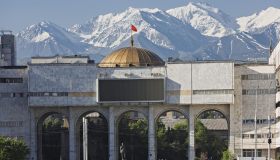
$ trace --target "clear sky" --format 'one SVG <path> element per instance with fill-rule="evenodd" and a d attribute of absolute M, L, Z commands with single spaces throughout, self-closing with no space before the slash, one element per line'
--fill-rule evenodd
<path fill-rule="evenodd" d="M 137 8 L 158 8 L 164 10 L 185 5 L 189 2 L 205 2 L 215 7 L 219 8 L 233 17 L 246 16 L 258 11 L 265 9 L 270 6 L 280 8 L 280 0 L 0 0 L 0 29 L 9 29 L 17 32 L 32 24 L 35 24 L 44 20 L 51 21 L 63 27 L 68 27 L 74 24 L 79 23 L 79 24 L 83 23 L 91 18 L 100 14 L 105 14 L 111 12 L 119 12 L 124 10 L 130 6 Z"/>

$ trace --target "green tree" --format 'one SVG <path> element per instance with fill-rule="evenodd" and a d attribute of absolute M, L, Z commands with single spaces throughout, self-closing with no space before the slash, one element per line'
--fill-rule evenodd
<path fill-rule="evenodd" d="M 187 153 L 188 145 L 188 125 L 187 120 L 180 120 L 175 124 L 173 128 L 166 128 L 166 126 L 160 121 L 157 122 L 157 133 L 158 155 L 158 159 L 165 159 L 170 160 L 174 159 L 179 160 L 185 160 L 187 156 L 186 153 Z"/>
<path fill-rule="evenodd" d="M 145 119 L 130 119 L 128 115 L 124 115 L 120 122 L 119 131 L 119 144 L 124 143 L 127 153 L 127 158 L 129 159 L 133 159 L 138 160 L 147 159 L 148 155 L 148 136 L 147 138 L 148 132 L 148 127 L 147 120 Z"/>
<path fill-rule="evenodd" d="M 210 133 L 207 129 L 198 118 L 195 123 L 195 138 L 196 152 L 196 156 L 200 157 L 202 160 L 203 158 L 201 158 L 207 156 L 206 157 L 214 159 L 221 159 L 223 155 L 223 150 L 224 152 L 227 148 L 227 146 L 226 144 L 221 138 L 216 136 L 216 135 Z"/>
<path fill-rule="evenodd" d="M 23 140 L 21 140 L 13 138 L 7 138 L 0 136 L 0 160 L 25 160 L 28 154 L 29 154 L 29 150 L 27 146 Z"/>
<path fill-rule="evenodd" d="M 227 150 L 223 152 L 222 160 L 234 160 L 234 157 L 232 153 L 228 150 Z"/>

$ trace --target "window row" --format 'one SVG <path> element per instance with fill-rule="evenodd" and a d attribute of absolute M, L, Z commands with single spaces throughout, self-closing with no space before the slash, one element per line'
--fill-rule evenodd
<path fill-rule="evenodd" d="M 0 127 L 22 127 L 23 125 L 23 121 L 0 121 Z"/>
<path fill-rule="evenodd" d="M 205 95 L 220 94 L 233 94 L 234 92 L 235 91 L 231 90 L 227 89 L 229 90 L 193 90 L 193 94 L 196 95 Z"/>
<path fill-rule="evenodd" d="M 31 96 L 35 97 L 50 96 L 68 96 L 68 92 L 32 92 L 30 93 L 0 93 L 0 97 L 6 98 L 11 97 L 11 98 L 22 97 L 26 97 Z"/>
<path fill-rule="evenodd" d="M 257 119 L 257 124 L 268 124 L 269 120 L 267 119 Z M 254 124 L 255 120 L 253 119 L 244 119 L 243 122 L 243 124 Z M 271 119 L 270 122 L 271 124 L 275 124 L 276 122 L 276 120 L 275 119 Z"/>
<path fill-rule="evenodd" d="M 243 149 L 243 157 L 255 157 L 255 153 L 254 149 Z M 262 157 L 262 152 L 259 148 L 257 151 L 257 157 Z"/>
<path fill-rule="evenodd" d="M 20 97 L 27 97 L 27 93 L 0 93 L 0 97 L 13 97 L 11 98 Z"/>
<path fill-rule="evenodd" d="M 12 48 L 12 45 L 10 44 L 1 44 L 1 46 L 3 49 L 8 48 Z"/>
<path fill-rule="evenodd" d="M 29 96 L 37 97 L 48 96 L 55 96 L 53 97 L 62 96 L 68 96 L 68 92 L 31 92 L 30 91 Z"/>
<path fill-rule="evenodd" d="M 0 78 L 0 83 L 23 83 L 23 78 Z"/>
<path fill-rule="evenodd" d="M 276 90 L 274 89 L 243 89 L 242 91 L 242 95 L 254 95 L 259 94 L 257 95 L 272 94 L 276 94 Z"/>
<path fill-rule="evenodd" d="M 268 133 L 263 133 L 265 134 L 257 134 L 257 138 L 262 139 L 266 139 L 270 137 Z M 252 134 L 244 134 L 242 135 L 243 139 L 254 139 L 254 136 L 256 135 Z M 271 134 L 271 138 L 276 138 L 278 135 L 279 134 L 275 135 L 277 134 Z"/>
<path fill-rule="evenodd" d="M 249 74 L 247 75 L 241 75 L 241 79 L 244 80 L 271 80 L 275 79 L 275 74 Z"/>

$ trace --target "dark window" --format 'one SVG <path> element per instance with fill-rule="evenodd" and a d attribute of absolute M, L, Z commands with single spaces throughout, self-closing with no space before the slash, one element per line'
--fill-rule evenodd
<path fill-rule="evenodd" d="M 23 78 L 0 78 L 0 83 L 23 83 Z"/>

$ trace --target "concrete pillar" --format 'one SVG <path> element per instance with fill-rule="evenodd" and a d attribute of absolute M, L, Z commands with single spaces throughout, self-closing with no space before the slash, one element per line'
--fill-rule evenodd
<path fill-rule="evenodd" d="M 109 109 L 109 160 L 115 160 L 117 159 L 117 155 L 116 150 L 117 152 L 116 145 L 116 134 L 115 130 L 116 132 L 115 118 L 114 111 L 114 107 L 110 106 Z"/>
<path fill-rule="evenodd" d="M 234 117 L 235 119 L 234 114 L 234 105 L 232 104 L 233 105 L 229 105 L 230 109 L 230 113 L 229 115 L 230 117 L 228 118 L 229 122 L 229 127 L 228 125 L 229 133 L 229 148 L 228 148 L 231 153 L 236 153 L 234 152 L 235 148 L 235 135 L 233 135 L 237 132 L 233 129 L 235 128 L 234 125 L 234 119 L 235 121 Z"/>
<path fill-rule="evenodd" d="M 156 146 L 155 148 L 156 143 L 154 142 L 156 142 L 155 137 L 155 125 L 154 110 L 153 106 L 149 106 L 149 110 L 148 125 L 148 160 L 156 160 Z"/>
<path fill-rule="evenodd" d="M 33 160 L 37 160 L 37 143 L 36 145 L 37 139 L 37 124 L 36 126 L 37 120 L 35 118 L 34 114 L 32 110 L 30 110 L 30 159 Z"/>
<path fill-rule="evenodd" d="M 75 118 L 71 115 L 71 111 L 70 113 L 69 120 L 69 159 L 72 160 L 76 160 L 77 157 L 76 157 L 78 153 L 77 152 L 79 149 L 76 148 L 76 133 L 75 122 Z"/>
<path fill-rule="evenodd" d="M 189 157 L 189 160 L 194 160 L 195 158 L 195 134 L 194 136 L 195 132 L 195 116 L 192 112 L 192 110 L 190 106 L 189 115 L 189 149 L 188 153 Z"/>
<path fill-rule="evenodd" d="M 83 117 L 83 160 L 88 160 L 88 121 L 86 117 Z"/>

